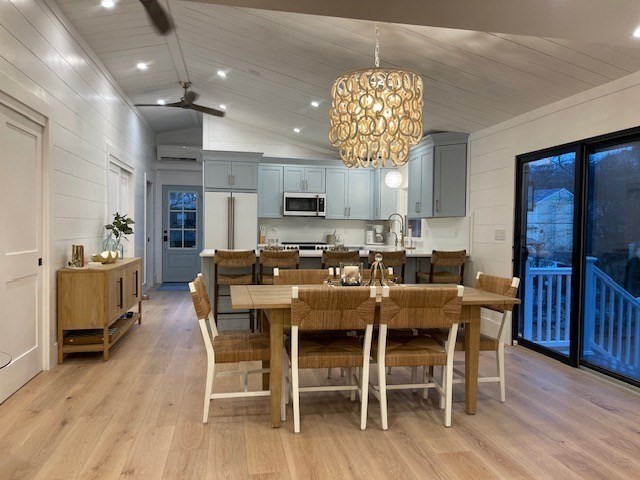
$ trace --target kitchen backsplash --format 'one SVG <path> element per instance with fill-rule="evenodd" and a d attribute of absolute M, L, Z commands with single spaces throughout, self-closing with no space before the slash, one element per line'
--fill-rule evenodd
<path fill-rule="evenodd" d="M 342 235 L 345 245 L 363 245 L 365 241 L 365 233 L 368 224 L 386 224 L 386 221 L 336 220 L 332 220 L 298 217 L 290 217 L 281 219 L 259 219 L 259 225 L 268 225 L 276 230 L 276 236 L 280 242 L 325 242 L 327 234 L 337 233 Z M 422 219 L 422 245 L 416 245 L 429 249 L 468 249 L 470 232 L 469 227 L 469 218 L 450 218 Z"/>

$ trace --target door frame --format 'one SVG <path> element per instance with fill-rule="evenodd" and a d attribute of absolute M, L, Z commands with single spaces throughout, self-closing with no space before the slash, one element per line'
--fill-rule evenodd
<path fill-rule="evenodd" d="M 149 269 L 153 262 L 150 262 L 150 259 L 154 259 L 154 249 L 155 245 L 154 228 L 154 207 L 155 183 L 149 180 L 147 172 L 144 172 L 144 180 L 143 178 L 144 190 L 143 205 L 144 229 L 145 233 L 143 255 L 143 290 L 147 290 L 155 284 L 155 268 Z"/>
<path fill-rule="evenodd" d="M 522 210 L 525 202 L 523 189 L 522 166 L 529 161 L 571 151 L 576 151 L 574 194 L 574 210 L 573 223 L 574 227 L 572 261 L 572 282 L 570 330 L 570 349 L 568 357 L 517 336 L 522 306 L 515 306 L 512 321 L 512 341 L 574 367 L 583 366 L 621 381 L 637 386 L 636 382 L 615 372 L 581 360 L 583 345 L 584 308 L 583 293 L 585 286 L 587 219 L 586 211 L 588 196 L 588 155 L 592 149 L 614 145 L 622 140 L 627 141 L 640 141 L 640 126 L 584 139 L 515 156 L 516 168 L 514 223 L 513 270 L 515 276 L 521 277 L 521 256 L 522 240 L 521 236 Z M 523 288 L 526 282 L 522 282 Z"/>
<path fill-rule="evenodd" d="M 42 370 L 50 370 L 52 366 L 57 364 L 57 339 L 55 335 L 55 325 L 51 325 L 51 319 L 56 317 L 51 311 L 53 305 L 50 273 L 54 247 L 51 242 L 50 181 L 51 164 L 49 156 L 50 132 L 48 115 L 35 109 L 31 105 L 43 106 L 42 101 L 25 90 L 23 86 L 18 86 L 15 93 L 20 92 L 22 98 L 26 103 L 13 96 L 7 91 L 0 89 L 0 104 L 22 115 L 42 127 L 41 150 L 41 186 L 42 190 L 41 203 L 41 212 L 40 239 L 42 262 L 39 273 L 40 295 L 38 308 L 41 349 L 41 364 Z M 52 339 L 56 340 L 54 344 L 51 343 Z"/>

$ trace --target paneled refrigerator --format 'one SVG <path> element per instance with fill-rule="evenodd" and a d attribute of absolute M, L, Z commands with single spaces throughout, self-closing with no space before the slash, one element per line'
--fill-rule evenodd
<path fill-rule="evenodd" d="M 204 197 L 204 249 L 228 249 L 255 250 L 257 246 L 257 215 L 257 193 L 217 192 L 205 192 Z"/>

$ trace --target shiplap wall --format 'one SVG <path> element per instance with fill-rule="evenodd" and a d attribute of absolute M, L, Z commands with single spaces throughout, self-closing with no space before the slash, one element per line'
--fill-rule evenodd
<path fill-rule="evenodd" d="M 472 218 L 472 254 L 473 272 L 482 271 L 486 273 L 508 276 L 512 275 L 512 253 L 514 222 L 515 184 L 515 159 L 516 155 L 633 127 L 640 125 L 640 111 L 637 106 L 640 101 L 640 73 L 635 73 L 525 114 L 508 121 L 471 134 L 469 142 L 469 211 Z M 506 229 L 507 235 L 505 242 L 495 241 L 495 229 Z"/>
<path fill-rule="evenodd" d="M 107 150 L 132 168 L 134 173 L 135 212 L 130 212 L 140 225 L 133 241 L 136 256 L 142 256 L 144 246 L 143 223 L 144 173 L 151 182 L 155 177 L 155 135 L 134 109 L 80 37 L 75 34 L 55 5 L 39 0 L 22 0 L 18 2 L 0 2 L 0 90 L 46 116 L 48 124 L 45 133 L 45 157 L 49 178 L 48 210 L 49 214 L 49 238 L 44 250 L 49 273 L 49 296 L 45 301 L 49 314 L 51 348 L 55 343 L 56 307 L 55 272 L 69 260 L 72 244 L 84 244 L 86 254 L 101 250 L 106 214 Z"/>

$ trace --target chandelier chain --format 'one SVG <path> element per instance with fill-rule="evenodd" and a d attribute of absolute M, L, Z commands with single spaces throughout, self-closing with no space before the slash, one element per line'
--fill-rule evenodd
<path fill-rule="evenodd" d="M 379 38 L 379 22 L 375 22 L 375 68 L 379 68 L 380 64 L 379 55 L 380 51 Z"/>

